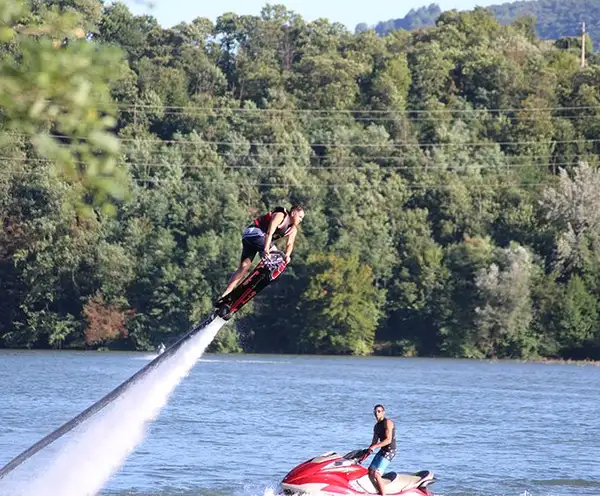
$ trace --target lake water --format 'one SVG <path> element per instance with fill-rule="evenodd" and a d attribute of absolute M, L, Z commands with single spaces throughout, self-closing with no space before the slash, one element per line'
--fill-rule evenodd
<path fill-rule="evenodd" d="M 600 495 L 600 367 L 586 365 L 389 358 L 312 357 L 257 355 L 205 355 L 177 388 L 158 418 L 150 425 L 147 436 L 105 487 L 102 495 L 259 496 L 276 492 L 278 483 L 291 467 L 306 459 L 330 450 L 344 452 L 369 446 L 374 421 L 372 410 L 375 403 L 384 403 L 389 417 L 396 421 L 398 453 L 390 468 L 397 471 L 434 470 L 439 481 L 431 487 L 436 495 L 526 496 Z M 0 351 L 0 466 L 99 399 L 146 364 L 154 356 L 138 353 L 52 352 Z"/>

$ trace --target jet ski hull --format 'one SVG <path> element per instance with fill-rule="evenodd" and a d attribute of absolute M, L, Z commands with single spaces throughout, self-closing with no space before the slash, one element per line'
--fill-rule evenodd
<path fill-rule="evenodd" d="M 360 464 L 365 457 L 366 450 L 353 451 L 344 456 L 330 452 L 303 462 L 289 472 L 280 484 L 282 491 L 286 494 L 299 494 L 321 496 L 347 496 L 378 494 L 377 489 L 370 477 L 367 469 Z M 428 471 L 423 471 L 415 473 L 403 473 L 389 472 L 383 475 L 386 496 L 434 496 L 427 487 L 436 481 L 432 472 Z"/>

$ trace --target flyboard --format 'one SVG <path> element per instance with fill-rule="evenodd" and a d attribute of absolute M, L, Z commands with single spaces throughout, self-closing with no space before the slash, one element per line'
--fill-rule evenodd
<path fill-rule="evenodd" d="M 209 317 L 198 324 L 161 354 L 124 382 L 94 404 L 17 456 L 0 469 L 0 479 L 1 479 L 32 456 L 58 439 L 101 410 L 122 394 L 125 390 L 135 382 L 145 376 L 163 362 L 173 355 L 188 341 L 217 317 L 228 320 L 281 274 L 287 266 L 283 253 L 274 251 L 262 258 L 249 275 L 230 293 L 224 298 L 218 300 L 215 309 Z"/>
<path fill-rule="evenodd" d="M 261 260 L 244 280 L 226 296 L 217 300 L 216 305 L 215 314 L 227 321 L 228 320 L 267 286 L 284 272 L 287 266 L 285 259 L 284 254 L 279 251 L 274 250 L 267 255 L 261 258 Z"/>

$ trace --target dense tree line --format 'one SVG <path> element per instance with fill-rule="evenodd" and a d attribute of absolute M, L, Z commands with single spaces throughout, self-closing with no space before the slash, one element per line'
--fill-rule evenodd
<path fill-rule="evenodd" d="M 563 38 L 569 39 L 580 36 L 582 27 L 582 21 L 586 21 L 586 30 L 597 45 L 600 41 L 600 3 L 594 0 L 567 0 L 559 2 L 555 0 L 523 0 L 525 1 L 508 2 L 486 7 L 501 24 L 511 24 L 523 18 L 533 18 L 537 35 L 543 39 L 556 40 Z M 411 30 L 434 25 L 442 12 L 438 4 L 431 4 L 428 6 L 410 10 L 406 16 L 377 23 L 374 28 L 378 34 L 385 35 L 391 31 L 400 29 Z M 370 28 L 364 22 L 356 27 L 356 31 L 363 31 Z M 571 43 L 578 43 L 575 39 Z"/>
<path fill-rule="evenodd" d="M 95 0 L 32 2 L 15 9 L 10 1 L 0 0 L 0 83 L 2 167 L 0 171 L 0 281 L 0 344 L 5 347 L 113 347 L 145 349 L 178 336 L 208 313 L 238 261 L 241 231 L 255 215 L 280 204 L 304 203 L 307 212 L 290 269 L 220 333 L 213 349 L 224 351 L 510 357 L 600 358 L 600 230 L 598 153 L 600 149 L 600 64 L 580 68 L 578 53 L 570 47 L 539 41 L 526 21 L 503 26 L 486 10 L 441 13 L 434 27 L 414 32 L 396 31 L 380 38 L 373 30 L 354 34 L 338 24 L 322 20 L 309 22 L 281 6 L 266 6 L 258 17 L 224 14 L 214 23 L 202 18 L 164 30 L 152 16 L 134 16 L 122 3 L 105 6 Z"/>

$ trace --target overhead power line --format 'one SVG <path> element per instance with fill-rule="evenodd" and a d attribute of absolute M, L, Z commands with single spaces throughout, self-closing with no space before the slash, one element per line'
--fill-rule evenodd
<path fill-rule="evenodd" d="M 242 178 L 232 178 L 215 180 L 211 178 L 213 184 L 223 184 L 234 185 L 240 188 L 253 187 L 283 188 L 287 189 L 294 188 L 312 188 L 316 187 L 339 188 L 353 185 L 360 188 L 361 184 L 350 181 L 341 183 L 329 182 L 319 179 L 312 182 L 299 183 L 291 182 L 266 182 L 262 181 L 258 182 L 250 177 L 247 182 Z M 161 177 L 152 176 L 131 178 L 127 180 L 140 185 L 149 184 L 199 184 L 206 186 L 206 182 L 186 176 L 179 176 Z M 513 181 L 505 186 L 525 187 L 542 186 L 549 186 L 549 183 L 521 183 L 516 176 L 509 176 L 505 173 L 499 171 L 493 174 L 487 173 L 479 177 L 484 182 L 466 181 L 460 183 L 469 188 L 474 186 L 489 188 L 489 184 L 484 181 L 487 179 L 508 179 Z M 424 180 L 408 181 L 403 177 L 405 188 L 410 190 L 415 189 L 433 189 L 451 187 L 457 187 L 457 184 L 431 184 Z M 24 171 L 14 171 L 0 170 L 0 177 L 23 177 L 34 176 L 40 172 L 36 170 Z"/>
<path fill-rule="evenodd" d="M 446 122 L 450 118 L 427 115 L 423 112 L 413 115 L 399 114 L 393 111 L 382 114 L 372 114 L 367 111 L 362 112 L 361 114 L 349 112 L 344 113 L 340 112 L 329 114 L 322 114 L 316 111 L 317 115 L 310 115 L 310 121 L 330 121 L 347 115 L 355 122 L 393 122 L 397 121 L 412 122 Z M 522 115 L 523 113 L 528 114 L 532 112 L 543 112 L 543 110 L 522 109 L 518 111 L 519 115 L 507 115 L 513 112 L 485 112 L 491 114 L 495 118 L 500 117 L 509 122 L 531 122 L 565 120 L 588 120 L 599 119 L 598 115 L 578 115 L 574 114 L 558 115 Z M 205 117 L 209 118 L 216 117 L 221 118 L 234 117 L 238 118 L 239 112 L 230 113 L 191 108 L 177 110 L 160 110 L 160 116 L 182 116 L 190 118 Z M 276 113 L 270 112 L 266 109 L 262 109 L 262 111 L 257 113 L 248 111 L 243 113 L 244 117 L 261 117 L 274 115 L 278 116 L 297 115 L 296 112 L 283 113 L 285 112 Z M 121 114 L 135 114 L 149 109 L 134 108 L 116 109 Z M 467 112 L 457 111 L 458 114 L 467 114 Z M 481 112 L 475 112 L 479 118 Z M 305 112 L 299 115 L 307 116 Z"/>
<path fill-rule="evenodd" d="M 348 186 L 350 183 L 307 183 L 303 184 L 285 183 L 250 183 L 230 181 L 226 181 L 226 184 L 233 184 L 241 187 L 248 187 L 283 188 L 287 189 L 298 188 L 309 188 L 320 187 L 339 188 Z M 413 183 L 405 184 L 404 187 L 409 190 L 416 190 L 456 188 L 458 184 L 428 184 L 423 182 L 421 183 Z M 142 179 L 140 178 L 133 181 L 139 184 L 149 183 L 158 184 L 172 182 L 172 179 L 164 179 L 154 178 Z M 534 187 L 549 187 L 549 184 L 536 182 L 534 183 L 519 183 L 521 182 L 506 186 L 525 187 L 525 188 Z M 491 185 L 484 183 L 472 183 L 462 182 L 461 184 L 470 189 L 474 187 L 489 188 Z M 179 184 L 204 184 L 201 182 L 188 179 L 176 182 Z"/>
<path fill-rule="evenodd" d="M 430 114 L 493 113 L 534 112 L 548 112 L 594 110 L 600 110 L 600 106 L 561 106 L 539 107 L 525 107 L 457 109 L 448 108 L 440 109 L 415 109 L 393 110 L 359 109 L 291 109 L 257 108 L 237 107 L 239 108 L 219 107 L 185 106 L 179 106 L 126 103 L 114 103 L 101 107 L 121 110 L 148 109 L 191 111 L 221 113 L 241 113 L 245 114 L 258 113 L 289 114 L 360 114 L 383 115 Z"/>
<path fill-rule="evenodd" d="M 321 157 L 310 155 L 277 155 L 265 157 L 254 154 L 230 154 L 226 152 L 215 152 L 210 154 L 220 158 L 228 158 L 232 156 L 256 159 L 266 158 L 277 159 L 300 159 L 321 160 L 325 162 L 335 161 L 336 165 L 315 165 L 299 166 L 304 169 L 314 169 L 318 170 L 325 169 L 372 169 L 371 165 L 361 166 L 353 163 L 358 162 L 367 162 L 371 160 L 388 161 L 406 160 L 406 157 L 394 155 L 376 156 L 362 156 L 334 157 L 327 156 Z M 543 155 L 506 155 L 501 157 L 511 162 L 497 162 L 485 164 L 472 163 L 472 167 L 479 167 L 516 166 L 527 165 L 531 162 L 545 160 L 547 165 L 570 165 L 577 162 L 597 158 L 597 156 L 579 155 L 569 162 L 552 162 L 553 155 L 545 154 Z M 157 162 L 143 162 L 136 160 L 124 160 L 124 165 L 157 167 L 176 166 L 195 167 L 204 168 L 221 167 L 247 169 L 280 169 L 282 165 L 272 165 L 252 164 L 234 165 L 219 163 L 183 163 L 179 162 L 171 163 L 163 161 Z M 53 159 L 42 157 L 34 157 L 2 155 L 0 160 L 19 162 L 55 163 Z M 420 162 L 413 165 L 387 165 L 379 166 L 385 169 L 406 168 L 428 168 L 434 165 Z M 75 161 L 74 164 L 85 165 L 86 161 Z M 337 165 L 340 163 L 351 163 L 354 165 Z M 455 164 L 453 166 L 460 166 Z"/>
<path fill-rule="evenodd" d="M 262 147 L 312 147 L 335 148 L 392 148 L 392 149 L 405 147 L 410 148 L 473 147 L 539 145 L 546 144 L 591 144 L 600 142 L 600 138 L 587 139 L 551 140 L 501 141 L 503 142 L 489 141 L 450 143 L 427 143 L 406 141 L 385 143 L 340 143 L 328 142 L 306 143 L 282 142 L 239 141 L 205 140 L 173 139 L 167 140 L 160 139 L 134 138 L 116 137 L 120 142 L 125 143 L 145 144 L 149 143 L 158 144 L 192 144 L 198 146 L 203 145 L 226 146 L 238 147 L 239 146 Z M 56 134 L 47 135 L 56 139 L 88 141 L 89 137 L 72 137 Z M 14 136 L 27 136 L 22 134 L 14 134 Z"/>
<path fill-rule="evenodd" d="M 518 162 L 514 161 L 507 162 L 478 164 L 474 163 L 463 164 L 428 164 L 418 163 L 410 165 L 387 165 L 381 166 L 377 169 L 370 165 L 317 165 L 299 166 L 300 170 L 320 171 L 353 170 L 361 170 L 365 171 L 372 170 L 386 171 L 415 170 L 421 171 L 450 169 L 457 170 L 471 169 L 476 170 L 492 170 L 502 168 L 546 168 L 570 166 L 575 166 L 581 161 L 585 161 L 584 157 L 575 160 L 566 162 L 550 162 L 551 155 L 532 155 L 519 157 L 505 157 L 522 160 Z M 174 168 L 180 168 L 188 170 L 208 170 L 212 169 L 245 171 L 246 170 L 285 170 L 285 166 L 279 165 L 246 164 L 242 165 L 191 163 L 145 162 L 134 161 L 121 164 L 128 167 L 157 169 Z M 0 156 L 0 160 L 19 162 L 28 162 L 52 164 L 53 160 L 46 158 L 36 158 Z M 348 157 L 355 160 L 343 160 L 341 164 L 359 161 L 366 162 L 375 158 L 399 159 L 397 157 Z M 76 161 L 74 165 L 86 165 L 85 161 Z M 539 160 L 547 160 L 540 163 Z"/>

